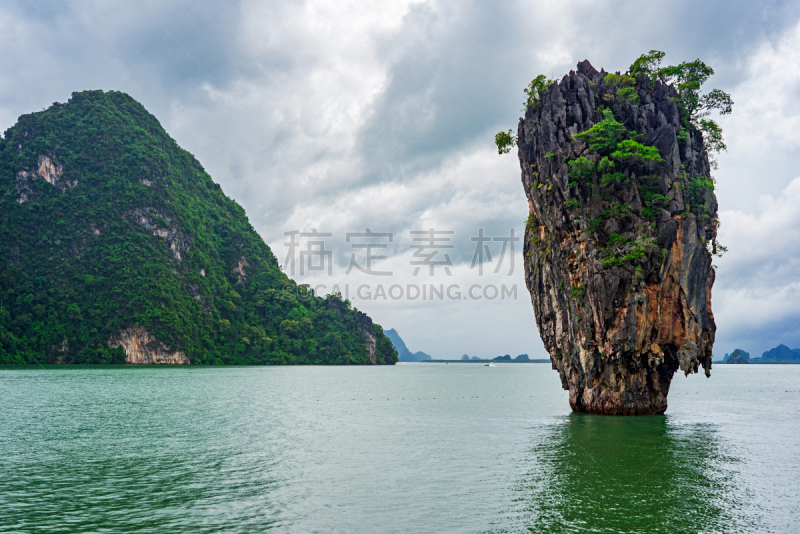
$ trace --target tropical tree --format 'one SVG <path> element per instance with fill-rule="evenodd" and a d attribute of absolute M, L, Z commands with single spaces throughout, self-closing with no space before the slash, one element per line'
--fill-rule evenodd
<path fill-rule="evenodd" d="M 685 128 L 692 127 L 702 132 L 707 150 L 711 153 L 716 153 L 727 149 L 723 139 L 721 127 L 713 120 L 708 118 L 714 110 L 721 115 L 731 114 L 733 102 L 729 94 L 719 89 L 714 89 L 707 93 L 701 95 L 701 88 L 714 73 L 714 69 L 699 59 L 673 66 L 661 67 L 661 62 L 665 56 L 664 52 L 652 50 L 646 54 L 641 55 L 629 68 L 630 76 L 644 75 L 675 87 L 679 95 L 676 102 L 680 109 Z"/>

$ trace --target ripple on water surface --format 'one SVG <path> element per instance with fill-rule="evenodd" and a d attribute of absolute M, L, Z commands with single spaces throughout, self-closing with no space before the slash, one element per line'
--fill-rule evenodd
<path fill-rule="evenodd" d="M 798 413 L 800 366 L 756 366 L 715 369 L 712 377 L 675 378 L 667 415 L 625 418 L 571 414 L 557 377 L 546 365 L 411 364 L 385 368 L 0 368 L 0 411 L 0 532 L 260 532 L 272 529 L 283 532 L 800 532 L 800 462 L 794 452 L 800 429 Z"/>

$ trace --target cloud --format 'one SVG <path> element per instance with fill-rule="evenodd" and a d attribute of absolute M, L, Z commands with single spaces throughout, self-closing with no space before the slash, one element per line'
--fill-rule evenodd
<path fill-rule="evenodd" d="M 744 81 L 729 89 L 735 102 L 733 114 L 720 119 L 729 149 L 719 157 L 720 169 L 716 174 L 721 187 L 719 195 L 721 205 L 753 210 L 756 200 L 765 192 L 776 196 L 796 174 L 800 164 L 800 139 L 790 133 L 800 129 L 800 60 L 800 25 L 794 25 L 780 39 L 762 42 L 743 63 Z"/>
<path fill-rule="evenodd" d="M 731 352 L 736 346 L 759 354 L 781 343 L 796 347 L 800 346 L 800 258 L 800 176 L 787 186 L 779 197 L 761 196 L 758 201 L 758 212 L 723 211 L 720 216 L 722 223 L 719 235 L 720 242 L 730 244 L 730 250 L 719 262 L 718 280 L 714 290 L 714 303 L 715 317 L 719 328 L 717 337 L 725 343 L 717 352 Z"/>
<path fill-rule="evenodd" d="M 482 226 L 489 235 L 503 235 L 512 227 L 521 232 L 527 210 L 515 155 L 498 156 L 492 145 L 496 131 L 516 127 L 526 84 L 539 73 L 560 78 L 584 58 L 609 71 L 624 69 L 641 53 L 654 48 L 665 50 L 670 63 L 701 57 L 717 69 L 711 84 L 733 93 L 735 113 L 721 121 L 731 150 L 720 157 L 718 196 L 723 207 L 723 235 L 732 252 L 721 260 L 715 295 L 720 344 L 732 344 L 738 314 L 728 314 L 726 302 L 735 302 L 737 287 L 765 274 L 754 266 L 730 268 L 743 246 L 738 239 L 736 217 L 762 217 L 755 199 L 766 193 L 777 203 L 800 166 L 800 150 L 790 132 L 797 131 L 797 108 L 788 102 L 797 89 L 799 5 L 795 2 L 697 1 L 544 2 L 366 0 L 334 3 L 320 0 L 281 2 L 186 0 L 107 3 L 99 0 L 60 2 L 11 0 L 0 5 L 0 68 L 0 123 L 9 128 L 20 115 L 66 100 L 73 91 L 101 88 L 125 90 L 151 111 L 181 146 L 194 153 L 225 192 L 243 205 L 254 226 L 282 259 L 285 255 L 283 231 L 314 228 L 333 233 L 337 265 L 346 264 L 351 250 L 343 235 L 366 228 L 396 233 L 390 256 L 407 268 L 411 230 L 435 227 L 454 231 L 460 245 L 451 254 L 465 282 L 473 249 L 469 240 Z M 476 352 L 460 329 L 477 332 L 490 352 L 536 354 L 541 348 L 526 294 L 515 305 L 469 301 L 448 304 L 447 315 L 428 302 L 412 305 L 366 304 L 382 325 L 398 328 L 412 347 L 442 356 Z M 767 342 L 753 328 L 753 344 Z M 790 287 L 788 273 L 775 289 Z M 781 268 L 792 266 L 788 255 Z"/>
<path fill-rule="evenodd" d="M 739 347 L 758 354 L 781 343 L 800 348 L 800 307 L 798 303 L 800 250 L 798 230 L 800 221 L 800 140 L 789 133 L 800 130 L 800 39 L 800 25 L 796 24 L 777 39 L 762 41 L 742 62 L 743 81 L 730 89 L 735 102 L 733 114 L 721 120 L 730 151 L 719 156 L 720 168 L 716 173 L 721 224 L 719 238 L 731 251 L 715 262 L 720 266 L 713 294 L 713 306 L 718 327 L 717 344 L 720 355 Z"/>

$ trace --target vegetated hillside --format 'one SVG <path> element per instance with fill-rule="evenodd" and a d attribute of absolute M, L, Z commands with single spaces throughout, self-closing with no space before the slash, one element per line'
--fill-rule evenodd
<path fill-rule="evenodd" d="M 396 353 L 380 327 L 338 297 L 294 299 L 295 284 L 281 270 L 273 253 L 248 222 L 243 209 L 223 193 L 194 157 L 175 143 L 152 115 L 128 95 L 118 92 L 88 91 L 74 94 L 67 104 L 54 104 L 49 110 L 22 116 L 0 143 L 0 363 L 69 362 L 86 363 L 178 363 L 225 364 L 390 364 L 397 361 Z"/>
<path fill-rule="evenodd" d="M 800 360 L 800 349 L 791 349 L 785 345 L 781 344 L 776 347 L 764 352 L 762 355 L 762 359 L 786 360 L 787 361 Z"/>
<path fill-rule="evenodd" d="M 743 359 L 748 360 L 749 360 L 751 355 L 747 352 L 741 349 L 736 348 L 731 354 L 725 354 L 722 361 L 727 362 L 731 356 L 735 355 L 737 352 Z"/>

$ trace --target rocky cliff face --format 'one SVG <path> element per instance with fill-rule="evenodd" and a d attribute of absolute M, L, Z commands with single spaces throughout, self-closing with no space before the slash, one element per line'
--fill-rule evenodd
<path fill-rule="evenodd" d="M 371 364 L 373 365 L 377 364 L 377 353 L 375 329 L 372 320 L 365 314 L 358 312 L 356 320 L 359 332 L 363 335 L 366 349 Z"/>
<path fill-rule="evenodd" d="M 50 156 L 43 155 L 39 155 L 37 165 L 34 170 L 23 170 L 18 172 L 16 178 L 16 189 L 17 195 L 16 202 L 21 204 L 30 200 L 32 192 L 31 190 L 30 181 L 40 178 L 51 185 L 57 187 L 62 193 L 68 188 L 75 187 L 78 183 L 77 179 L 71 179 L 61 180 L 63 173 L 63 165 Z"/>
<path fill-rule="evenodd" d="M 604 414 L 653 414 L 665 412 L 670 382 L 675 372 L 696 373 L 701 366 L 710 374 L 715 325 L 711 308 L 711 289 L 715 278 L 709 250 L 717 234 L 717 205 L 710 176 L 710 168 L 701 133 L 684 125 L 674 99 L 678 95 L 672 87 L 640 76 L 632 89 L 618 95 L 619 87 L 606 82 L 606 73 L 585 62 L 543 93 L 539 102 L 528 110 L 517 131 L 523 186 L 531 208 L 524 244 L 526 284 L 530 292 L 539 331 L 574 411 Z M 619 125 L 618 140 L 626 137 L 658 150 L 658 156 L 646 158 L 618 152 L 604 155 L 591 136 L 574 137 L 604 120 Z"/>
<path fill-rule="evenodd" d="M 109 348 L 114 348 L 122 346 L 125 352 L 127 364 L 191 364 L 188 358 L 182 351 L 171 351 L 141 327 L 133 327 L 125 329 L 110 337 L 108 344 Z"/>

